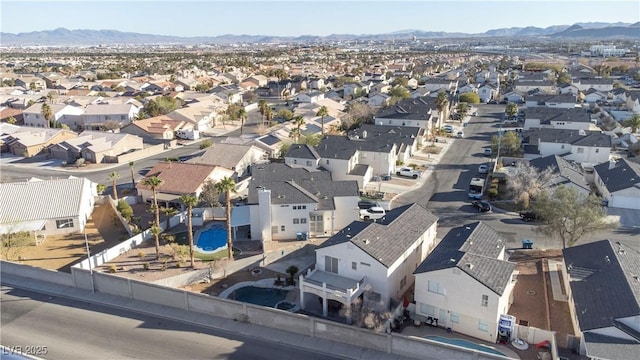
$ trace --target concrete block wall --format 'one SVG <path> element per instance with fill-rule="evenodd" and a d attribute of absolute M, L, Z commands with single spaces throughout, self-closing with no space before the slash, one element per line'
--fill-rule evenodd
<path fill-rule="evenodd" d="M 314 319 L 313 336 L 325 339 L 354 345 L 378 351 L 387 352 L 392 352 L 390 347 L 387 344 L 387 338 L 391 334 L 381 333 L 376 333 L 371 331 L 320 319 Z"/>
<path fill-rule="evenodd" d="M 254 324 L 282 330 L 298 334 L 305 334 L 310 335 L 309 317 L 302 315 L 271 308 L 268 308 L 247 304 L 246 313 L 248 319 L 250 323 Z"/>
<path fill-rule="evenodd" d="M 187 296 L 185 291 L 134 280 L 129 280 L 131 287 L 131 298 L 142 301 L 167 306 L 183 309 L 187 310 Z"/>
<path fill-rule="evenodd" d="M 76 288 L 93 291 L 94 287 L 91 272 L 87 270 L 71 267 L 71 274 Z"/>
<path fill-rule="evenodd" d="M 56 284 L 67 286 L 75 286 L 73 278 L 69 273 L 55 271 L 33 267 L 31 266 L 2 260 L 4 261 L 0 261 L 0 268 L 2 272 L 23 277 L 34 279 Z"/>
<path fill-rule="evenodd" d="M 231 300 L 216 298 L 206 295 L 195 293 L 187 292 L 187 302 L 189 310 L 209 314 L 228 319 L 240 319 L 244 317 L 246 313 L 246 304 Z"/>
<path fill-rule="evenodd" d="M 132 298 L 131 291 L 131 286 L 129 282 L 129 279 L 98 272 L 93 272 L 94 280 L 94 287 L 95 291 L 128 298 Z"/>

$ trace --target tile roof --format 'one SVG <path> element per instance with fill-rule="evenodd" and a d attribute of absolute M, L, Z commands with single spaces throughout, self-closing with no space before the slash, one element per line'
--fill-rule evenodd
<path fill-rule="evenodd" d="M 388 268 L 399 259 L 416 240 L 438 221 L 437 217 L 417 203 L 412 203 L 388 211 L 385 217 L 374 222 L 355 221 L 321 244 L 319 248 L 327 247 L 346 242 L 351 242 L 373 258 Z"/>
<path fill-rule="evenodd" d="M 417 274 L 436 271 L 448 268 L 457 267 L 497 294 L 502 295 L 511 279 L 512 274 L 515 269 L 515 264 L 498 258 L 505 246 L 506 242 L 494 229 L 481 222 L 475 222 L 450 230 L 436 247 L 418 267 L 413 274 Z"/>
<path fill-rule="evenodd" d="M 290 204 L 317 203 L 318 210 L 326 210 L 335 209 L 334 197 L 359 196 L 359 191 L 357 181 L 333 181 L 329 171 L 311 171 L 305 168 L 294 168 L 282 163 L 269 163 L 254 166 L 252 170 L 252 178 L 249 185 L 248 203 L 253 204 L 258 203 L 257 189 L 261 187 L 271 191 L 272 204 Z"/>
<path fill-rule="evenodd" d="M 594 170 L 604 183 L 610 193 L 613 193 L 627 188 L 636 187 L 639 199 L 640 197 L 640 164 L 635 163 L 622 158 L 614 163 L 606 162 L 595 166 Z"/>
<path fill-rule="evenodd" d="M 125 114 L 129 114 L 133 105 L 129 104 L 88 104 L 85 109 L 85 115 L 102 115 Z"/>
<path fill-rule="evenodd" d="M 244 157 L 251 151 L 256 148 L 251 145 L 245 145 L 221 143 L 215 143 L 210 146 L 202 155 L 192 158 L 186 161 L 187 163 L 219 166 L 233 170 Z"/>
<path fill-rule="evenodd" d="M 569 144 L 577 146 L 594 147 L 601 147 L 610 148 L 612 145 L 612 139 L 611 135 L 598 131 L 575 130 L 569 129 L 547 128 L 533 128 L 528 130 L 523 131 L 523 144 L 537 145 L 544 142 L 547 143 L 556 143 Z"/>
<path fill-rule="evenodd" d="M 88 201 L 87 196 L 94 196 L 83 191 L 86 186 L 91 187 L 91 181 L 86 178 L 69 178 L 53 180 L 41 180 L 13 183 L 0 183 L 0 202 L 2 206 L 2 215 L 0 223 L 5 224 L 13 222 L 20 222 L 40 220 L 66 218 L 78 216 L 81 203 Z"/>
<path fill-rule="evenodd" d="M 138 120 L 132 123 L 132 126 L 135 126 L 149 133 L 164 133 L 168 129 L 174 131 L 183 128 L 184 124 L 184 121 L 176 120 L 163 115 L 154 117 Z"/>
<path fill-rule="evenodd" d="M 582 331 L 606 327 L 615 326 L 614 320 L 624 318 L 640 316 L 640 281 L 638 277 L 640 273 L 640 254 L 637 250 L 625 246 L 619 243 L 614 244 L 608 239 L 595 242 L 571 247 L 563 250 L 564 260 L 569 276 L 570 285 L 579 324 Z"/>
<path fill-rule="evenodd" d="M 151 188 L 143 184 L 145 179 L 155 176 L 163 180 L 163 184 L 158 189 L 162 193 L 189 194 L 195 193 L 200 186 L 208 179 L 216 167 L 211 165 L 206 165 L 171 162 L 159 162 L 154 166 L 136 186 L 137 189 L 143 189 L 148 190 Z"/>

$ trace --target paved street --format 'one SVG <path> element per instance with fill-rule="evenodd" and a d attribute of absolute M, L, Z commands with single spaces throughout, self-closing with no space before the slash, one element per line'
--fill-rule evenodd
<path fill-rule="evenodd" d="M 202 327 L 88 303 L 3 286 L 1 302 L 2 324 L 2 344 L 9 349 L 19 347 L 39 352 L 31 354 L 48 359 L 201 359 L 341 359 L 334 356 L 307 351 L 280 343 L 269 342 L 237 334 L 209 329 Z"/>

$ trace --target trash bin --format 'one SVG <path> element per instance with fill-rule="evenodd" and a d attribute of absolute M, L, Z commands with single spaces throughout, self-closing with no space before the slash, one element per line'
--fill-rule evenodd
<path fill-rule="evenodd" d="M 383 181 L 390 181 L 391 179 L 391 175 L 383 175 L 382 177 Z"/>
<path fill-rule="evenodd" d="M 523 240 L 522 243 L 522 249 L 532 249 L 533 245 L 533 241 L 531 240 Z"/>
<path fill-rule="evenodd" d="M 301 232 L 297 232 L 296 234 L 296 238 L 298 241 L 302 241 L 303 239 L 303 233 Z"/>
<path fill-rule="evenodd" d="M 309 236 L 309 233 L 308 232 L 304 232 L 303 235 L 303 240 L 308 240 Z"/>

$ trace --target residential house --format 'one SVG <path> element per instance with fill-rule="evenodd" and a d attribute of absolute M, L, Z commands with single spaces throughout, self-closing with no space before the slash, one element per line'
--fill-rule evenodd
<path fill-rule="evenodd" d="M 282 139 L 272 134 L 268 134 L 263 136 L 256 138 L 253 144 L 259 148 L 265 150 L 267 153 L 269 158 L 278 158 L 282 155 L 281 152 L 282 148 L 285 143 L 284 139 Z"/>
<path fill-rule="evenodd" d="M 55 128 L 42 128 L 20 127 L 18 131 L 11 130 L 11 133 L 5 133 L 5 129 L 3 126 L 3 132 L 0 136 L 0 142 L 2 145 L 2 152 L 9 152 L 18 156 L 31 157 L 39 154 L 47 149 L 52 145 L 65 140 L 74 138 L 78 136 L 75 132 L 67 130 Z"/>
<path fill-rule="evenodd" d="M 213 94 L 233 104 L 242 103 L 243 101 L 242 89 L 236 84 L 229 84 L 227 85 L 221 85 L 213 88 L 208 91 L 208 93 Z"/>
<path fill-rule="evenodd" d="M 458 92 L 459 94 L 468 93 L 478 93 L 478 88 L 475 84 L 471 83 L 467 84 L 466 84 L 458 88 Z"/>
<path fill-rule="evenodd" d="M 640 164 L 622 158 L 621 159 L 608 161 L 602 163 L 594 166 L 594 183 L 599 192 L 608 203 L 609 207 L 640 210 Z"/>
<path fill-rule="evenodd" d="M 33 179 L 27 182 L 5 183 L 0 183 L 0 202 L 3 208 L 3 214 L 0 218 L 0 233 L 5 234 L 24 231 L 33 233 L 36 237 L 36 244 L 48 235 L 56 235 L 83 232 L 86 224 L 93 211 L 97 192 L 97 185 L 86 178 L 79 178 L 71 177 L 66 179 L 46 180 Z"/>
<path fill-rule="evenodd" d="M 215 126 L 217 111 L 210 106 L 202 105 L 195 103 L 195 104 L 175 110 L 165 115 L 168 117 L 175 120 L 183 121 L 195 130 L 204 131 Z"/>
<path fill-rule="evenodd" d="M 30 75 L 21 75 L 13 81 L 16 86 L 20 86 L 26 90 L 31 90 L 38 91 L 47 89 L 45 80 L 39 77 L 34 76 Z"/>
<path fill-rule="evenodd" d="M 165 207 L 172 206 L 182 208 L 179 198 L 183 195 L 191 194 L 198 197 L 202 191 L 205 183 L 209 180 L 217 182 L 226 177 L 232 177 L 234 171 L 220 166 L 196 164 L 173 162 L 159 162 L 154 166 L 136 186 L 138 193 L 145 202 L 153 202 L 153 192 L 151 188 L 145 184 L 146 179 L 154 176 L 160 179 L 163 184 L 156 189 L 158 202 L 165 205 Z"/>
<path fill-rule="evenodd" d="M 294 101 L 296 103 L 316 103 L 320 100 L 324 99 L 324 94 L 319 91 L 309 91 L 311 92 L 300 93 L 295 96 Z"/>
<path fill-rule="evenodd" d="M 249 89 L 254 89 L 267 86 L 268 80 L 267 76 L 261 75 L 253 75 L 243 80 L 240 86 Z"/>
<path fill-rule="evenodd" d="M 585 91 L 592 88 L 599 91 L 606 92 L 613 90 L 614 80 L 610 78 L 600 78 L 590 77 L 588 78 L 580 78 L 572 81 L 572 85 L 576 86 L 580 91 Z"/>
<path fill-rule="evenodd" d="M 508 91 L 502 96 L 504 101 L 513 103 L 520 104 L 524 103 L 524 96 L 518 92 L 514 91 Z"/>
<path fill-rule="evenodd" d="M 488 83 L 482 85 L 478 88 L 478 92 L 477 92 L 481 102 L 486 103 L 492 100 L 494 100 L 498 98 L 499 90 L 496 86 Z"/>
<path fill-rule="evenodd" d="M 557 89 L 554 82 L 550 81 L 551 80 L 535 81 L 523 80 L 517 79 L 514 84 L 514 90 L 521 93 L 526 93 L 533 90 L 537 89 L 541 92 L 548 94 L 553 94 L 557 93 Z"/>
<path fill-rule="evenodd" d="M 514 284 L 515 264 L 507 261 L 505 248 L 506 242 L 494 229 L 481 222 L 475 222 L 451 229 L 414 272 L 415 278 L 415 286 L 416 318 L 450 329 L 456 333 L 460 333 L 490 342 L 495 342 L 498 337 L 498 327 L 500 316 L 508 314 Z"/>
<path fill-rule="evenodd" d="M 254 145 L 247 145 L 220 143 L 216 143 L 209 147 L 206 151 L 199 156 L 187 160 L 186 163 L 208 165 L 212 165 L 225 168 L 233 171 L 233 178 L 236 182 L 251 174 L 252 169 L 256 163 L 260 163 L 265 162 L 268 158 L 268 152 Z"/>
<path fill-rule="evenodd" d="M 437 93 L 441 91 L 446 91 L 454 94 L 457 90 L 458 85 L 458 81 L 454 80 L 439 78 L 423 78 L 424 83 L 423 87 L 427 90 L 432 93 Z"/>
<path fill-rule="evenodd" d="M 310 170 L 314 170 L 320 168 L 320 163 L 321 157 L 315 149 L 314 147 L 307 144 L 292 144 L 284 155 L 285 164 L 289 165 L 291 167 L 304 167 Z"/>
<path fill-rule="evenodd" d="M 584 101 L 589 104 L 607 100 L 608 96 L 604 93 L 595 89 L 591 88 L 580 94 Z"/>
<path fill-rule="evenodd" d="M 380 109 L 375 115 L 374 119 L 375 125 L 400 126 L 419 127 L 427 130 L 431 129 L 433 118 L 438 116 L 438 111 L 435 105 L 435 99 L 430 97 L 423 97 L 414 99 L 412 98 L 403 100 L 389 107 Z"/>
<path fill-rule="evenodd" d="M 48 105 L 51 111 L 51 121 L 60 124 L 64 124 L 73 130 L 84 125 L 83 117 L 84 111 L 82 108 L 71 106 L 62 103 L 60 104 L 50 104 Z M 46 120 L 42 112 L 43 103 L 38 102 L 23 111 L 24 124 L 27 126 L 40 127 L 45 128 L 52 127 L 50 122 Z"/>
<path fill-rule="evenodd" d="M 252 170 L 252 178 L 249 185 L 248 204 L 250 208 L 250 226 L 252 238 L 267 242 L 274 240 L 296 239 L 299 234 L 307 234 L 311 237 L 320 237 L 331 236 L 358 218 L 358 206 L 359 194 L 357 181 L 336 181 L 328 171 L 311 171 L 305 168 L 294 167 L 281 163 L 266 163 L 255 166 Z"/>
<path fill-rule="evenodd" d="M 131 104 L 113 104 L 103 103 L 101 104 L 90 104 L 86 106 L 84 114 L 84 123 L 83 128 L 89 130 L 98 130 L 109 129 L 114 126 L 121 127 L 130 123 L 141 109 Z"/>
<path fill-rule="evenodd" d="M 578 353 L 590 359 L 635 360 L 640 352 L 640 282 L 637 277 L 640 272 L 640 254 L 636 249 L 628 247 L 620 243 L 613 244 L 609 239 L 568 247 L 563 250 L 564 271 L 563 272 L 564 287 L 569 300 L 569 308 L 574 329 L 580 340 Z"/>
<path fill-rule="evenodd" d="M 626 108 L 635 113 L 640 113 L 640 90 L 634 90 L 632 91 L 630 90 L 626 92 L 626 104 L 625 102 Z"/>
<path fill-rule="evenodd" d="M 143 140 L 138 136 L 127 134 L 92 131 L 84 131 L 75 137 L 59 142 L 49 147 L 49 152 L 53 158 L 61 159 L 69 163 L 75 162 L 77 159 L 82 158 L 91 163 L 118 163 L 118 156 L 137 150 L 143 149 Z"/>
<path fill-rule="evenodd" d="M 150 143 L 163 142 L 175 139 L 175 132 L 181 130 L 190 129 L 192 125 L 180 120 L 173 119 L 165 115 L 164 115 L 138 120 L 120 129 L 120 132 L 141 137 L 145 142 Z"/>
<path fill-rule="evenodd" d="M 612 136 L 598 131 L 591 131 L 565 129 L 540 128 L 523 131 L 523 138 L 522 142 L 525 147 L 525 157 L 530 158 L 544 157 L 551 155 L 558 155 L 569 161 L 574 161 L 587 167 L 608 161 L 612 146 Z"/>
<path fill-rule="evenodd" d="M 587 130 L 591 129 L 591 119 L 590 115 L 585 108 L 572 108 L 568 109 L 562 108 L 537 107 L 528 108 L 525 112 L 524 130 L 535 128 L 552 128 L 578 130 Z"/>
<path fill-rule="evenodd" d="M 391 311 L 391 299 L 401 300 L 406 292 L 413 284 L 412 273 L 434 247 L 436 242 L 437 217 L 420 205 L 413 203 L 390 210 L 384 217 L 373 222 L 353 221 L 319 246 L 316 250 L 316 261 L 314 270 L 300 275 L 300 302 L 303 309 L 310 303 L 322 298 L 323 316 L 328 316 L 328 304 L 330 300 L 341 302 L 349 310 L 359 297 L 362 297 L 362 311 L 372 310 L 376 312 Z"/>
<path fill-rule="evenodd" d="M 550 190 L 550 194 L 557 186 L 562 186 L 575 188 L 580 193 L 584 195 L 589 195 L 591 191 L 589 184 L 587 182 L 580 166 L 572 162 L 570 162 L 555 154 L 547 156 L 533 159 L 528 163 L 540 172 L 548 170 L 552 170 L 551 178 L 547 183 L 543 184 L 543 188 Z"/>
<path fill-rule="evenodd" d="M 373 84 L 370 82 L 357 82 L 353 83 L 348 83 L 343 85 L 344 97 L 351 96 L 351 97 L 366 96 L 369 92 Z"/>
<path fill-rule="evenodd" d="M 576 86 L 572 84 L 561 84 L 559 85 L 558 86 L 558 90 L 559 94 L 571 94 L 577 97 L 580 92 L 580 89 Z"/>
<path fill-rule="evenodd" d="M 374 93 L 370 94 L 369 93 L 368 101 L 368 105 L 372 107 L 378 107 L 387 106 L 392 98 L 388 95 L 383 93 L 378 93 L 372 94 Z"/>
<path fill-rule="evenodd" d="M 578 105 L 577 102 L 576 96 L 569 94 L 552 95 L 540 94 L 526 96 L 525 101 L 526 108 L 539 107 L 560 108 L 569 109 L 574 108 Z"/>

